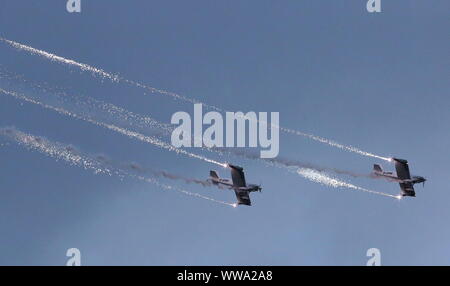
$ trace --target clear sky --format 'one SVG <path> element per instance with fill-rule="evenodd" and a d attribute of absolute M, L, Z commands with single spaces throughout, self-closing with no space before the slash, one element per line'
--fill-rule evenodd
<path fill-rule="evenodd" d="M 450 198 L 448 158 L 450 145 L 449 53 L 449 2 L 444 0 L 426 1 L 412 0 L 382 1 L 382 13 L 368 14 L 365 1 L 83 1 L 81 14 L 66 13 L 65 1 L 5 1 L 0 2 L 0 36 L 117 73 L 127 78 L 203 101 L 231 111 L 279 111 L 280 125 L 333 139 L 384 156 L 395 156 L 409 160 L 412 173 L 427 177 L 425 188 L 416 184 L 417 197 L 398 200 L 350 190 L 338 190 L 308 181 L 295 174 L 239 158 L 234 163 L 244 166 L 248 182 L 263 184 L 263 192 L 251 194 L 253 206 L 233 208 L 167 191 L 140 181 L 97 175 L 12 144 L 0 147 L 0 264 L 65 265 L 67 248 L 79 248 L 85 265 L 365 265 L 367 248 L 380 248 L 383 265 L 421 265 L 448 264 L 450 260 Z M 119 161 L 131 161 L 191 177 L 205 179 L 215 165 L 177 155 L 78 120 L 72 119 L 1 95 L 0 100 L 0 126 L 14 126 L 23 131 L 73 145 L 90 154 L 104 154 Z M 89 96 L 168 123 L 174 111 L 193 112 L 193 106 L 161 95 L 145 95 L 142 89 L 100 80 L 78 70 L 18 51 L 0 42 L 0 68 L 81 95 Z M 279 156 L 368 174 L 376 162 L 391 170 L 393 166 L 385 162 L 336 149 L 301 137 L 281 134 Z M 384 181 L 340 176 L 344 180 L 369 189 L 395 194 L 400 191 L 397 184 Z M 235 200 L 233 192 L 168 181 L 179 187 L 230 202 Z M 0 86 L 16 87 L 3 79 Z M 220 175 L 229 176 L 226 170 L 218 169 Z M 220 160 L 215 154 L 203 153 Z"/>

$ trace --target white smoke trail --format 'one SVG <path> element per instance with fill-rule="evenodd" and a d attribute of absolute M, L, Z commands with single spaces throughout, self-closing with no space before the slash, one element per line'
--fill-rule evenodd
<path fill-rule="evenodd" d="M 92 99 L 88 99 L 93 102 L 97 102 L 100 108 L 106 110 L 111 116 L 115 116 L 116 118 L 120 118 L 132 125 L 137 125 L 141 127 L 150 126 L 157 128 L 163 131 L 167 135 L 172 133 L 173 128 L 170 124 L 166 124 L 159 122 L 152 118 L 147 116 L 143 116 L 139 114 L 135 113 L 109 103 L 102 102 Z M 134 121 L 137 124 L 133 124 Z"/>
<path fill-rule="evenodd" d="M 375 191 L 360 187 L 340 180 L 333 178 L 326 174 L 312 169 L 304 168 L 299 168 L 297 171 L 298 174 L 307 179 L 314 182 L 335 188 L 346 188 L 350 189 L 357 190 L 373 194 L 398 199 L 402 196 L 396 196 L 389 194 Z"/>
<path fill-rule="evenodd" d="M 96 118 L 100 117 L 113 118 L 114 121 L 126 124 L 135 128 L 147 129 L 148 128 L 157 129 L 163 135 L 170 135 L 174 129 L 171 124 L 162 123 L 153 118 L 132 112 L 121 107 L 99 100 L 85 96 L 81 97 L 77 95 L 67 93 L 67 92 L 59 88 L 52 87 L 45 84 L 36 83 L 28 80 L 22 76 L 1 70 L 0 68 L 0 77 L 9 79 L 10 80 L 17 80 L 41 91 L 51 94 L 53 98 L 61 102 L 66 106 L 76 106 L 77 110 L 82 110 L 84 115 L 89 116 L 94 110 Z"/>
<path fill-rule="evenodd" d="M 4 136 L 8 138 L 30 150 L 37 151 L 57 160 L 63 160 L 71 165 L 81 167 L 87 170 L 92 170 L 96 174 L 104 174 L 110 176 L 117 176 L 121 178 L 128 177 L 138 179 L 155 185 L 163 189 L 176 191 L 187 195 L 200 198 L 224 205 L 235 207 L 235 204 L 230 203 L 214 199 L 200 194 L 187 191 L 177 187 L 161 183 L 153 178 L 133 174 L 121 169 L 108 166 L 88 155 L 86 155 L 74 150 L 70 145 L 66 145 L 56 142 L 52 142 L 44 138 L 31 135 L 12 128 L 0 128 L 0 135 Z"/>
<path fill-rule="evenodd" d="M 19 50 L 25 51 L 34 55 L 38 55 L 46 58 L 52 61 L 60 63 L 77 67 L 84 71 L 87 71 L 100 76 L 104 78 L 108 78 L 112 81 L 117 82 L 120 80 L 119 76 L 106 72 L 101 69 L 93 67 L 89 65 L 77 62 L 73 60 L 67 59 L 45 51 L 33 48 L 29 46 L 18 43 L 4 38 L 0 38 L 0 40 L 6 43 Z"/>
<path fill-rule="evenodd" d="M 116 74 L 110 73 L 103 70 L 90 65 L 78 62 L 74 60 L 69 59 L 38 49 L 13 41 L 0 37 L 0 41 L 1 41 L 15 48 L 29 53 L 35 55 L 41 56 L 51 61 L 56 62 L 63 64 L 80 68 L 83 71 L 91 72 L 92 74 L 97 75 L 105 79 L 108 79 L 114 82 L 122 82 L 150 91 L 151 93 L 155 93 L 170 96 L 176 99 L 192 103 L 193 104 L 202 102 L 174 93 L 155 88 L 130 80 L 123 78 Z M 209 108 L 221 110 L 215 107 L 205 104 L 202 104 Z"/>
<path fill-rule="evenodd" d="M 97 126 L 102 127 L 121 134 L 156 146 L 160 148 L 175 152 L 179 154 L 185 155 L 189 157 L 198 159 L 202 160 L 206 162 L 212 163 L 222 167 L 226 167 L 227 165 L 212 159 L 177 148 L 169 144 L 151 136 L 147 136 L 140 133 L 123 128 L 115 125 L 97 121 L 91 118 L 80 115 L 72 111 L 70 111 L 41 102 L 37 100 L 15 92 L 7 91 L 1 88 L 0 89 L 0 94 L 8 95 L 21 100 L 38 105 L 46 109 L 52 110 L 60 114 L 81 120 L 88 122 Z"/>
<path fill-rule="evenodd" d="M 321 137 L 310 134 L 304 133 L 299 131 L 281 127 L 277 126 L 273 127 L 278 128 L 283 131 L 292 134 L 303 136 L 322 143 L 344 150 L 355 153 L 365 156 L 376 158 L 387 161 L 390 161 L 390 158 L 385 157 L 361 150 L 353 146 L 349 145 L 347 146 L 337 142 Z"/>
<path fill-rule="evenodd" d="M 30 135 L 14 129 L 12 128 L 0 128 L 0 135 L 1 135 L 14 141 L 30 150 L 35 150 L 45 154 L 55 159 L 61 159 L 67 161 L 69 164 L 78 166 L 83 168 L 86 170 L 93 170 L 95 174 L 103 173 L 110 176 L 115 175 L 121 175 L 108 167 L 102 167 L 100 163 L 90 158 L 77 154 L 72 153 L 71 148 L 58 143 L 51 143 L 47 140 L 43 138 Z"/>
<path fill-rule="evenodd" d="M 225 110 L 213 105 L 209 105 L 193 99 L 171 92 L 151 87 L 141 83 L 126 79 L 98 68 L 69 59 L 41 50 L 9 40 L 0 37 L 0 40 L 19 50 L 23 50 L 32 54 L 41 56 L 53 61 L 68 65 L 74 66 L 80 68 L 81 70 L 90 72 L 103 78 L 107 78 L 114 82 L 124 82 L 137 87 L 148 90 L 152 93 L 156 93 L 169 96 L 174 98 L 180 100 L 194 104 L 199 103 L 210 109 L 222 112 Z M 287 128 L 272 124 L 271 126 L 287 133 L 305 137 L 318 142 L 347 151 L 366 156 L 376 158 L 390 162 L 390 158 L 385 157 L 364 151 L 356 147 L 350 145 L 346 145 L 318 136 Z"/>

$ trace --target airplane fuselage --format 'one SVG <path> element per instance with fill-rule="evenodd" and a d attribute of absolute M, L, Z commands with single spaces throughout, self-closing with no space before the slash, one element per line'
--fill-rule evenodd
<path fill-rule="evenodd" d="M 401 179 L 394 175 L 390 172 L 374 172 L 375 177 L 376 176 L 383 177 L 389 180 L 401 183 L 410 183 L 415 184 L 419 183 L 423 183 L 427 180 L 423 177 L 419 176 L 412 176 L 412 178 L 410 179 Z"/>
<path fill-rule="evenodd" d="M 249 184 L 248 186 L 244 187 L 235 187 L 232 182 L 231 180 L 227 179 L 217 178 L 211 177 L 209 178 L 213 184 L 216 184 L 226 186 L 227 188 L 235 190 L 253 192 L 260 191 L 260 186 L 253 184 Z"/>
<path fill-rule="evenodd" d="M 398 182 L 401 181 L 397 176 L 393 175 L 393 173 L 391 172 L 376 172 L 376 171 L 372 173 L 376 176 L 383 177 L 389 180 Z"/>

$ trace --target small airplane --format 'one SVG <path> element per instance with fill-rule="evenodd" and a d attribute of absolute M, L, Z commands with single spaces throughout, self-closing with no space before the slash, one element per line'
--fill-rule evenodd
<path fill-rule="evenodd" d="M 374 175 L 384 177 L 390 180 L 398 182 L 402 191 L 401 196 L 408 196 L 415 197 L 414 184 L 421 183 L 425 184 L 426 178 L 419 176 L 413 176 L 411 177 L 407 160 L 395 158 L 391 158 L 392 161 L 394 161 L 397 175 L 396 176 L 391 172 L 385 172 L 380 165 L 374 163 L 373 171 Z"/>
<path fill-rule="evenodd" d="M 253 184 L 246 184 L 245 176 L 242 167 L 237 166 L 229 164 L 227 165 L 231 170 L 231 175 L 232 179 L 223 179 L 219 177 L 216 171 L 212 170 L 210 172 L 210 176 L 209 180 L 215 185 L 223 185 L 230 189 L 234 189 L 237 199 L 237 205 L 244 205 L 251 206 L 251 202 L 250 200 L 249 193 L 259 191 L 260 193 L 262 189 L 261 186 Z"/>

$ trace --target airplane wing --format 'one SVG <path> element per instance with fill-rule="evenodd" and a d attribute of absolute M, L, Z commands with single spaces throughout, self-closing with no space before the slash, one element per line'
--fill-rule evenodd
<path fill-rule="evenodd" d="M 241 187 L 246 187 L 246 183 L 244 173 L 242 168 L 235 166 L 231 166 L 230 164 L 232 180 L 233 182 L 233 186 L 238 188 Z"/>
<path fill-rule="evenodd" d="M 415 191 L 412 183 L 408 182 L 409 183 L 399 183 L 400 187 L 402 191 L 402 195 L 405 196 L 410 196 L 415 197 Z"/>
<path fill-rule="evenodd" d="M 393 159 L 395 160 L 395 166 L 397 174 L 397 177 L 402 180 L 411 179 L 408 163 L 406 160 L 397 159 Z"/>
<path fill-rule="evenodd" d="M 238 204 L 246 205 L 251 206 L 251 203 L 248 191 L 240 190 L 238 188 L 246 187 L 245 174 L 244 176 L 243 168 L 237 166 L 229 165 L 231 169 L 231 175 L 235 192 L 237 198 Z"/>
<path fill-rule="evenodd" d="M 251 206 L 251 201 L 249 196 L 249 192 L 248 191 L 244 191 L 236 190 L 235 188 L 235 192 L 237 199 L 239 205 L 246 205 Z"/>

